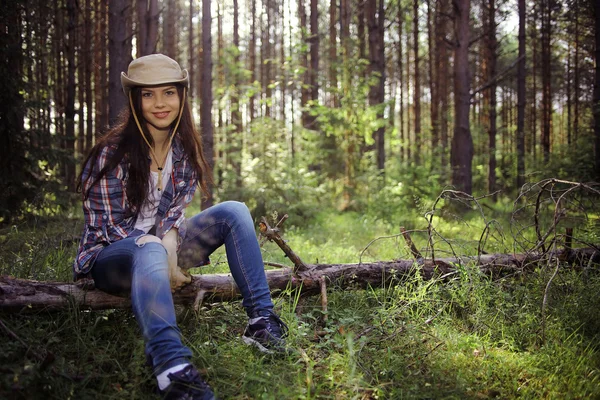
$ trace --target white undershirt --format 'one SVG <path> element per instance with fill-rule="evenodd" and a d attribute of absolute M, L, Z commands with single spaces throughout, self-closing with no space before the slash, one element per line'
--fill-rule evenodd
<path fill-rule="evenodd" d="M 173 169 L 172 158 L 172 149 L 168 153 L 163 170 L 157 172 L 151 171 L 149 179 L 149 186 L 147 198 L 142 207 L 136 221 L 135 228 L 144 231 L 146 234 L 155 224 L 156 220 L 156 216 L 162 195 L 171 175 Z M 158 189 L 158 172 L 162 173 L 162 187 L 160 191 Z"/>

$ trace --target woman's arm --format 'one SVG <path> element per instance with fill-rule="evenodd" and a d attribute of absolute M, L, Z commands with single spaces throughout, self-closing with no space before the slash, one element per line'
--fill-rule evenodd
<path fill-rule="evenodd" d="M 177 228 L 173 228 L 168 231 L 162 239 L 162 243 L 166 250 L 167 250 L 169 267 L 169 276 L 172 292 L 191 282 L 191 276 L 187 271 L 183 271 L 177 264 L 178 234 Z"/>

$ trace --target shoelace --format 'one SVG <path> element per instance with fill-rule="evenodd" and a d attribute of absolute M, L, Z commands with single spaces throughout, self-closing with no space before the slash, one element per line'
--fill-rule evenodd
<path fill-rule="evenodd" d="M 184 384 L 192 389 L 197 389 L 198 391 L 202 391 L 209 388 L 208 384 L 205 382 L 203 380 L 196 369 L 192 365 L 188 365 L 181 371 L 177 373 L 172 373 L 167 376 L 173 383 L 175 382 Z"/>
<path fill-rule="evenodd" d="M 275 332 L 279 333 L 282 338 L 288 336 L 289 329 L 287 325 L 281 320 L 279 316 L 274 313 L 270 310 L 268 310 L 268 314 L 269 315 L 265 316 L 266 320 L 267 330 L 270 332 Z"/>

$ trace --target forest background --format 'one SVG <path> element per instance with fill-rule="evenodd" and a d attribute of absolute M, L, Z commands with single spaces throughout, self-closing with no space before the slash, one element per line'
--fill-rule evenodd
<path fill-rule="evenodd" d="M 342 210 L 368 206 L 372 198 L 392 193 L 432 196 L 450 185 L 467 193 L 515 195 L 524 183 L 551 177 L 582 181 L 596 180 L 600 169 L 600 127 L 598 81 L 597 2 L 586 0 L 556 1 L 348 1 L 286 0 L 211 1 L 147 0 L 143 1 L 69 0 L 48 3 L 22 0 L 2 5 L 2 124 L 0 217 L 5 224 L 21 214 L 63 207 L 67 193 L 72 192 L 81 159 L 127 104 L 120 87 L 120 74 L 134 57 L 159 51 L 175 59 L 190 71 L 191 83 L 189 94 L 210 164 L 214 166 L 213 201 L 235 198 L 248 201 L 253 210 L 284 209 L 294 215 L 300 196 L 309 210 L 308 200 L 317 198 Z"/>
<path fill-rule="evenodd" d="M 561 228 L 575 228 L 575 245 L 598 246 L 598 186 L 576 184 L 600 179 L 600 2 L 592 0 L 153 0 L 14 0 L 0 3 L 0 276 L 67 281 L 83 222 L 75 186 L 81 160 L 127 104 L 120 86 L 120 74 L 134 57 L 159 52 L 176 59 L 190 74 L 189 98 L 214 175 L 211 199 L 195 198 L 190 213 L 227 199 L 245 201 L 255 218 L 277 220 L 287 212 L 284 236 L 304 260 L 337 263 L 412 257 L 397 230 L 408 227 L 418 248 L 429 258 L 435 249 L 449 255 L 525 252 L 567 245 Z M 301 355 L 274 362 L 262 358 L 235 345 L 246 320 L 234 303 L 210 304 L 198 312 L 182 311 L 180 325 L 205 376 L 223 398 L 597 398 L 600 375 L 598 277 L 591 266 L 560 269 L 548 260 L 535 264 L 526 279 L 519 273 L 493 281 L 464 266 L 445 280 L 423 281 L 417 275 L 365 291 L 335 290 L 329 293 L 329 310 L 291 290 L 278 294 L 277 307 L 290 327 L 290 343 Z M 0 398 L 149 398 L 153 389 L 152 376 L 143 366 L 143 345 L 130 314 L 121 310 L 89 312 L 74 306 L 64 313 L 0 313 L 0 332 L 9 339 L 0 343 Z M 264 256 L 275 265 L 290 263 L 269 242 L 263 246 Z M 227 272 L 223 254 L 217 253 L 208 272 Z"/>

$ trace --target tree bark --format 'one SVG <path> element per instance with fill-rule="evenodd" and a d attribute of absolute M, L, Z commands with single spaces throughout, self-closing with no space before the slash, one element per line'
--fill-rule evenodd
<path fill-rule="evenodd" d="M 398 52 L 397 57 L 399 100 L 399 122 L 398 131 L 399 145 L 398 154 L 399 162 L 403 163 L 405 159 L 403 154 L 405 145 L 404 116 L 404 89 L 403 66 L 403 41 L 402 43 L 403 32 L 404 10 L 400 4 L 398 4 L 397 12 L 398 34 Z"/>
<path fill-rule="evenodd" d="M 551 68 L 551 42 L 552 30 L 551 26 L 552 6 L 551 7 L 552 0 L 541 0 L 541 63 L 542 85 L 542 120 L 541 143 L 544 163 L 548 163 L 550 154 L 551 146 L 552 112 L 552 92 L 551 81 L 552 77 Z"/>
<path fill-rule="evenodd" d="M 518 34 L 518 48 L 519 60 L 517 68 L 517 129 L 516 133 L 517 155 L 517 170 L 516 183 L 518 190 L 524 185 L 525 181 L 525 113 L 526 91 L 526 41 L 526 30 L 525 26 L 526 16 L 526 9 L 525 0 L 518 0 L 519 29 Z"/>
<path fill-rule="evenodd" d="M 202 63 L 202 75 L 201 79 L 202 83 L 201 100 L 201 132 L 204 148 L 205 157 L 211 169 L 214 167 L 214 139 L 212 121 L 212 58 L 211 9 L 211 0 L 202 0 Z M 202 209 L 212 206 L 213 202 L 212 196 L 202 199 Z M 209 194 L 212 195 L 212 184 L 209 187 Z"/>
<path fill-rule="evenodd" d="M 414 97 L 414 154 L 414 159 L 415 165 L 419 166 L 421 163 L 421 144 L 422 140 L 421 135 L 421 101 L 420 86 L 421 88 L 420 75 L 419 42 L 419 26 L 418 22 L 419 18 L 418 10 L 419 0 L 413 0 L 413 43 L 414 65 L 414 89 L 413 93 Z"/>
<path fill-rule="evenodd" d="M 384 33 L 384 17 L 383 0 L 367 0 L 365 3 L 365 14 L 368 28 L 369 56 L 370 61 L 369 72 L 378 74 L 377 81 L 371 86 L 369 94 L 369 104 L 372 106 L 377 106 L 381 107 L 385 100 L 385 72 L 384 43 L 383 39 Z M 380 127 L 371 134 L 375 144 L 377 167 L 379 171 L 383 171 L 385 167 L 385 129 Z M 377 114 L 378 118 L 383 118 L 383 111 L 381 108 Z"/>
<path fill-rule="evenodd" d="M 433 28 L 435 16 L 432 10 L 431 0 L 427 0 L 427 25 L 428 47 L 428 70 L 429 76 L 430 98 L 431 141 L 432 152 L 431 169 L 436 171 L 437 157 L 439 150 L 439 97 L 438 93 L 439 79 L 438 69 L 439 65 L 439 52 L 436 47 L 438 43 L 435 39 L 436 35 Z"/>
<path fill-rule="evenodd" d="M 439 97 L 440 107 L 439 113 L 440 115 L 440 146 L 441 182 L 445 182 L 448 175 L 448 147 L 449 137 L 448 133 L 449 117 L 449 83 L 451 75 L 449 69 L 448 45 L 446 42 L 446 36 L 448 31 L 449 21 L 447 10 L 448 6 L 447 0 L 440 0 L 437 5 L 436 12 L 436 37 L 437 41 L 436 50 L 436 56 L 439 56 L 439 63 L 436 62 L 437 68 L 437 81 L 439 85 L 437 89 L 437 96 Z"/>
<path fill-rule="evenodd" d="M 600 181 L 600 2 L 596 1 L 594 9 L 595 13 L 595 76 L 594 81 L 593 104 L 594 126 L 595 148 L 595 160 L 596 178 Z"/>
<path fill-rule="evenodd" d="M 412 260 L 383 261 L 354 264 L 309 264 L 305 270 L 294 275 L 290 268 L 265 271 L 267 280 L 273 295 L 292 287 L 308 295 L 320 293 L 320 279 L 327 279 L 330 287 L 334 286 L 343 289 L 374 287 L 381 287 L 419 274 L 424 280 L 443 279 L 454 276 L 458 271 L 455 265 L 465 265 L 473 262 L 480 272 L 494 278 L 534 270 L 539 262 L 557 258 L 573 266 L 583 266 L 600 262 L 600 253 L 595 248 L 567 249 L 551 254 L 495 254 L 476 257 L 445 258 L 420 260 L 416 263 Z M 34 281 L 0 276 L 0 310 L 8 312 L 67 309 L 74 307 L 97 310 L 130 307 L 130 299 L 111 295 L 95 289 L 90 285 Z M 191 284 L 174 294 L 174 303 L 188 306 L 192 305 L 196 306 L 204 300 L 213 302 L 234 300 L 241 297 L 239 290 L 230 274 L 212 274 L 208 275 L 194 275 Z"/>
<path fill-rule="evenodd" d="M 158 29 L 159 15 L 158 0 L 137 0 L 138 28 L 138 38 L 137 57 L 148 55 L 154 53 L 158 39 Z"/>
<path fill-rule="evenodd" d="M 233 69 L 234 72 L 232 78 L 234 89 L 231 99 L 231 118 L 234 128 L 231 133 L 230 138 L 231 145 L 230 156 L 230 161 L 235 177 L 236 187 L 241 188 L 243 184 L 241 170 L 243 134 L 242 115 L 240 111 L 241 107 L 238 95 L 238 88 L 243 84 L 239 71 L 243 67 L 240 63 L 240 52 L 239 19 L 238 0 L 233 0 L 233 32 L 234 60 L 235 67 Z"/>
<path fill-rule="evenodd" d="M 75 84 L 76 74 L 76 52 L 78 32 L 77 26 L 78 12 L 77 4 L 75 0 L 68 0 L 66 9 L 67 11 L 67 27 L 66 32 L 68 36 L 66 40 L 66 59 L 67 63 L 66 86 L 65 117 L 65 144 L 64 148 L 65 152 L 73 157 L 68 157 L 65 163 L 65 181 L 70 191 L 75 192 L 75 121 L 75 106 L 76 88 Z M 79 90 L 83 89 L 80 86 Z"/>
<path fill-rule="evenodd" d="M 127 41 L 131 39 L 127 37 L 127 13 L 129 12 L 127 3 L 120 0 L 109 0 L 109 27 L 108 31 L 109 43 L 109 56 L 110 60 L 109 65 L 109 124 L 113 125 L 116 121 L 120 112 L 127 106 L 127 100 L 123 93 L 120 78 L 121 72 L 126 71 L 131 59 L 131 55 L 127 53 Z"/>
<path fill-rule="evenodd" d="M 496 111 L 497 104 L 496 91 L 497 85 L 495 81 L 496 75 L 497 53 L 496 25 L 495 18 L 496 8 L 494 0 L 488 0 L 487 9 L 488 30 L 487 35 L 487 57 L 488 75 L 486 79 L 494 81 L 489 89 L 489 113 L 488 150 L 489 159 L 488 162 L 488 192 L 492 194 L 494 201 L 497 197 L 496 193 L 496 137 L 497 131 L 496 126 L 497 109 Z"/>
<path fill-rule="evenodd" d="M 470 79 L 468 59 L 468 50 L 470 38 L 470 23 L 469 18 L 470 0 L 456 0 L 454 4 L 454 21 L 456 36 L 455 55 L 454 59 L 455 117 L 454 135 L 452 141 L 451 155 L 452 177 L 452 183 L 457 189 L 469 194 L 472 194 L 472 174 L 473 142 L 470 130 L 469 120 L 470 98 Z"/>

